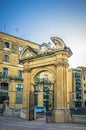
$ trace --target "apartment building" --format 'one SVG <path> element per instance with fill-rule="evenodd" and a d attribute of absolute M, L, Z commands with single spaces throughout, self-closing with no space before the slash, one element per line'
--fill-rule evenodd
<path fill-rule="evenodd" d="M 79 67 L 77 68 L 81 70 L 81 74 L 82 86 L 82 100 L 83 98 L 82 102 L 82 106 L 86 106 L 86 67 Z"/>
<path fill-rule="evenodd" d="M 68 79 L 69 85 L 68 83 L 69 87 L 69 101 L 70 107 L 79 107 L 86 106 L 86 67 L 78 67 L 74 69 L 73 68 L 68 71 L 68 72 L 70 76 L 69 75 Z"/>
<path fill-rule="evenodd" d="M 38 46 L 38 44 L 32 42 L 27 40 L 21 39 L 23 38 L 19 38 L 15 36 L 14 36 L 1 32 L 0 33 L 0 107 L 2 107 L 3 103 L 4 100 L 8 100 L 9 102 L 9 108 L 12 108 L 16 110 L 17 109 L 21 109 L 22 107 L 23 88 L 23 73 L 22 75 L 23 68 L 22 63 L 20 61 L 19 56 L 21 52 L 24 47 L 29 46 L 33 48 L 34 49 L 36 49 Z"/>

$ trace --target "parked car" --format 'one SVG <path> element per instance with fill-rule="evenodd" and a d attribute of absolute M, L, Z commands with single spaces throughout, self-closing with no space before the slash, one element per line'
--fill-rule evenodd
<path fill-rule="evenodd" d="M 37 113 L 41 113 L 44 112 L 45 114 L 46 110 L 46 107 L 44 106 L 35 106 L 35 110 Z"/>

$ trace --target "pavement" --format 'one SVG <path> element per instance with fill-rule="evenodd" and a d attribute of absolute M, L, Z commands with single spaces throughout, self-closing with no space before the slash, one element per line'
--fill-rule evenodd
<path fill-rule="evenodd" d="M 0 130 L 86 130 L 86 124 L 77 124 L 67 123 L 69 124 L 65 123 L 67 124 L 63 123 L 59 124 L 55 123 L 46 123 L 45 119 L 40 119 L 32 121 L 25 120 L 17 117 L 4 116 L 0 116 Z"/>

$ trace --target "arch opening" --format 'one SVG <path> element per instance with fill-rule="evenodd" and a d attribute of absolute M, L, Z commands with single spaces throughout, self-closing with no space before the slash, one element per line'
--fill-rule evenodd
<path fill-rule="evenodd" d="M 34 78 L 33 79 L 34 81 L 33 86 L 34 100 L 33 98 L 35 113 L 35 119 L 40 117 L 40 116 L 44 118 L 47 114 L 45 113 L 52 112 L 54 108 L 54 81 L 53 74 L 47 70 L 43 70 L 35 74 Z"/>

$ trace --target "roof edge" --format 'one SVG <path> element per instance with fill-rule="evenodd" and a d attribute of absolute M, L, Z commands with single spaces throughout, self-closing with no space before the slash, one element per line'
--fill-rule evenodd
<path fill-rule="evenodd" d="M 24 41 L 33 43 L 34 44 L 39 45 L 39 44 L 25 39 L 12 35 L 4 32 L 0 32 L 0 34 L 2 34 L 16 38 Z"/>

